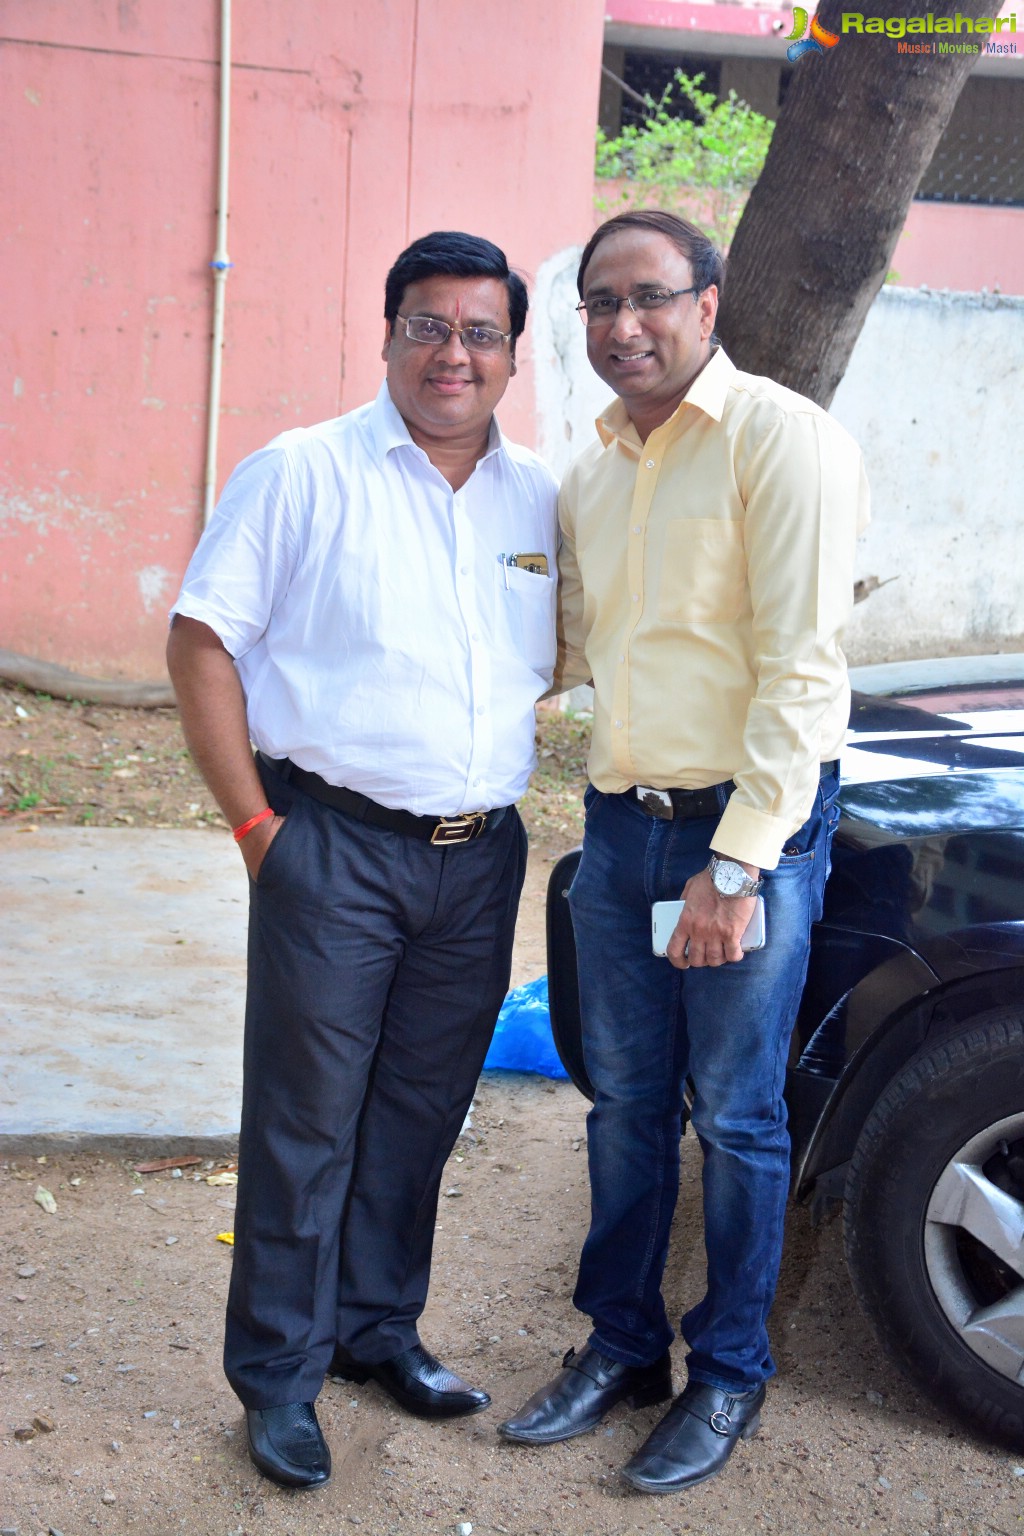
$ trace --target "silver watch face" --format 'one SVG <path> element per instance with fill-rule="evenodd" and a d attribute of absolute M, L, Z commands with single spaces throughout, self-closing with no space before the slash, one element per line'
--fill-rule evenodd
<path fill-rule="evenodd" d="M 734 896 L 739 894 L 751 881 L 743 867 L 734 862 L 720 859 L 715 862 L 712 872 L 712 879 L 717 891 L 724 896 Z"/>

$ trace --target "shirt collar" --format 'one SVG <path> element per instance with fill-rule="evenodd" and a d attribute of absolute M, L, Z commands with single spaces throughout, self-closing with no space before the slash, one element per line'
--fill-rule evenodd
<path fill-rule="evenodd" d="M 393 402 L 385 379 L 381 385 L 370 412 L 369 423 L 378 461 L 382 463 L 389 452 L 396 448 L 407 447 L 417 448 L 408 430 L 406 423 Z M 499 451 L 505 452 L 504 438 L 496 419 L 492 415 L 487 446 L 478 463 Z"/>
<path fill-rule="evenodd" d="M 721 422 L 728 392 L 737 370 L 720 346 L 713 351 L 708 362 L 691 384 L 676 410 L 665 425 L 675 421 L 686 407 L 696 407 L 717 422 Z M 639 435 L 621 399 L 617 399 L 596 421 L 597 432 L 605 447 L 617 439 L 625 446 L 637 452 L 641 445 Z"/>

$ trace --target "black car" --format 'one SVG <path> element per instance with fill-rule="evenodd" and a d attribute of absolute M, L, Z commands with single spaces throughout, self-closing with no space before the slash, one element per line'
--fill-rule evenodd
<path fill-rule="evenodd" d="M 885 665 L 854 670 L 850 741 L 842 760 L 841 809 L 822 921 L 814 928 L 808 978 L 792 1043 L 787 1080 L 794 1194 L 823 1211 L 842 1202 L 848 1263 L 856 1295 L 885 1348 L 939 1405 L 995 1439 L 1024 1449 L 1024 655 Z M 581 1043 L 574 940 L 566 894 L 581 853 L 576 848 L 554 866 L 547 893 L 549 993 L 554 1042 L 573 1082 L 592 1099 Z"/>

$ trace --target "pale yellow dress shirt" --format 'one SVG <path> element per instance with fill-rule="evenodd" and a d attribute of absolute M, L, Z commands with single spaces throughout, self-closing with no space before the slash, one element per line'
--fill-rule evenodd
<path fill-rule="evenodd" d="M 662 788 L 701 788 L 732 779 L 736 785 L 710 843 L 717 852 L 766 869 L 775 868 L 785 842 L 810 814 L 822 763 L 839 756 L 848 722 L 849 688 L 841 639 L 853 602 L 855 537 L 867 525 L 869 498 L 860 450 L 845 430 L 816 404 L 764 378 L 739 372 L 719 348 L 713 355 L 672 417 L 642 443 L 620 400 L 596 423 L 600 439 L 569 467 L 560 494 L 559 660 L 555 688 L 593 680 L 596 704 L 588 774 L 599 790 L 618 793 L 638 784 Z"/>

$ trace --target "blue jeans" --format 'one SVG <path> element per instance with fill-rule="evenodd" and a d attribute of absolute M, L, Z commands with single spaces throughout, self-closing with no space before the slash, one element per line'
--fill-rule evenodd
<path fill-rule="evenodd" d="M 679 896 L 687 879 L 705 866 L 718 817 L 667 821 L 649 817 L 630 794 L 605 795 L 589 787 L 583 855 L 569 896 L 577 947 L 584 1057 L 597 1096 L 587 1122 L 593 1221 L 583 1249 L 574 1305 L 593 1320 L 592 1346 L 619 1362 L 641 1366 L 659 1359 L 674 1338 L 660 1289 L 678 1192 L 684 1082 L 689 1074 L 696 1086 L 691 1119 L 702 1148 L 707 1285 L 705 1297 L 681 1319 L 689 1376 L 728 1391 L 749 1391 L 775 1372 L 765 1327 L 777 1280 L 789 1179 L 789 1141 L 783 1092 L 788 1045 L 805 979 L 811 924 L 820 917 L 837 807 L 838 777 L 823 775 L 811 817 L 789 841 L 776 869 L 765 873 L 766 947 L 736 963 L 682 972 L 651 952 L 651 904 Z M 732 786 L 718 788 L 723 808 Z"/>

